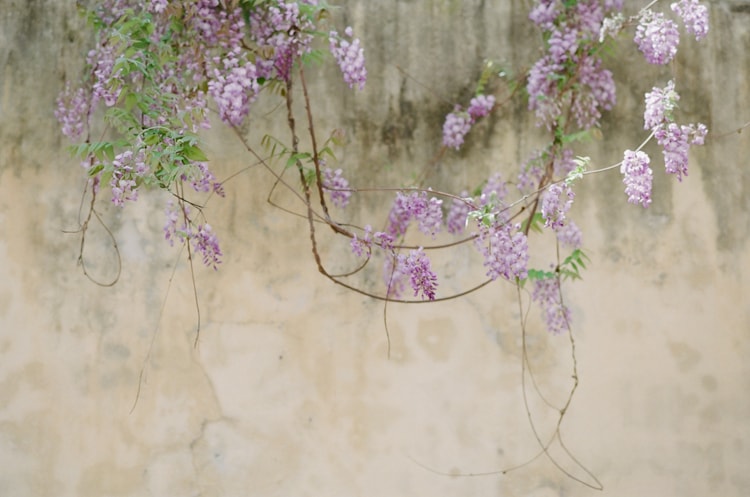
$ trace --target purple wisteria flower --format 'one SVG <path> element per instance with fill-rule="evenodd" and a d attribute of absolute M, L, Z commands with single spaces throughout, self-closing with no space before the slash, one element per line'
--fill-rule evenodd
<path fill-rule="evenodd" d="M 219 109 L 220 118 L 225 122 L 234 126 L 240 126 L 249 112 L 250 105 L 255 99 L 260 89 L 257 69 L 253 62 L 245 61 L 239 47 L 226 54 L 220 67 L 216 67 L 213 71 L 213 77 L 208 83 L 208 92 L 215 100 Z"/>
<path fill-rule="evenodd" d="M 284 81 L 289 81 L 292 67 L 295 58 L 310 52 L 313 37 L 311 33 L 314 28 L 312 22 L 300 13 L 298 2 L 288 2 L 281 1 L 275 2 L 262 3 L 250 16 L 251 36 L 261 49 L 261 53 L 268 49 L 273 54 L 264 60 L 256 61 L 259 77 L 272 78 L 275 70 L 275 76 Z"/>
<path fill-rule="evenodd" d="M 524 165 L 522 166 L 518 176 L 517 185 L 518 190 L 523 194 L 529 194 L 537 190 L 544 172 L 541 162 L 544 154 L 540 151 L 536 151 Z"/>
<path fill-rule="evenodd" d="M 106 106 L 111 107 L 115 105 L 119 97 L 123 82 L 119 74 L 113 72 L 116 56 L 116 47 L 113 45 L 108 45 L 100 44 L 97 48 L 90 51 L 87 57 L 87 63 L 93 67 L 94 81 L 92 89 L 91 107 L 94 107 L 100 100 L 104 102 Z"/>
<path fill-rule="evenodd" d="M 184 243 L 184 238 L 179 235 L 181 234 L 186 234 L 186 227 L 183 222 L 183 227 L 178 229 L 177 224 L 180 217 L 179 213 L 175 206 L 174 202 L 170 199 L 167 203 L 165 210 L 165 214 L 166 220 L 163 229 L 165 238 L 172 247 L 176 238 Z M 186 211 L 184 213 L 185 217 L 189 215 L 188 207 L 185 207 Z"/>
<path fill-rule="evenodd" d="M 558 85 L 559 75 L 563 72 L 564 68 L 562 64 L 554 62 L 548 55 L 539 59 L 534 65 L 529 72 L 527 82 L 527 89 L 529 96 L 529 110 L 534 111 L 537 119 L 537 125 L 545 125 L 550 126 L 559 116 L 562 109 L 559 100 L 559 90 Z"/>
<path fill-rule="evenodd" d="M 112 163 L 113 170 L 110 184 L 112 195 L 112 201 L 116 206 L 123 207 L 126 200 L 131 201 L 136 201 L 138 197 L 137 184 L 137 179 L 143 177 L 148 171 L 148 167 L 145 163 L 145 156 L 142 148 L 135 156 L 131 150 L 126 151 L 116 155 Z"/>
<path fill-rule="evenodd" d="M 566 177 L 576 166 L 573 149 L 569 148 L 564 148 L 555 155 L 553 162 L 554 175 L 559 178 Z"/>
<path fill-rule="evenodd" d="M 557 0 L 540 0 L 530 12 L 529 19 L 541 28 L 548 30 L 554 28 L 554 22 L 560 13 L 558 9 L 561 5 Z"/>
<path fill-rule="evenodd" d="M 467 112 L 463 111 L 458 105 L 455 110 L 447 115 L 443 127 L 443 144 L 448 147 L 458 150 L 463 145 L 466 134 L 470 131 L 472 123 L 471 117 Z"/>
<path fill-rule="evenodd" d="M 670 80 L 665 88 L 661 89 L 654 87 L 652 91 L 645 94 L 644 129 L 653 130 L 659 126 L 667 122 L 672 121 L 672 114 L 679 100 L 679 95 L 675 90 L 674 81 Z"/>
<path fill-rule="evenodd" d="M 674 57 L 677 52 L 677 47 L 679 43 L 679 34 L 677 26 L 674 22 L 666 18 L 663 13 L 658 13 L 648 9 L 640 16 L 634 40 L 640 50 L 648 62 L 652 64 L 662 65 L 670 62 Z"/>
<path fill-rule="evenodd" d="M 414 192 L 409 195 L 398 192 L 391 208 L 387 233 L 395 238 L 405 233 L 412 219 L 417 220 L 419 230 L 423 233 L 434 237 L 441 229 L 443 222 L 442 201 L 434 197 L 428 197 L 426 192 Z"/>
<path fill-rule="evenodd" d="M 468 196 L 468 192 L 464 191 L 461 194 L 462 200 L 454 198 L 449 205 L 445 220 L 447 231 L 452 234 L 457 235 L 463 233 L 466 227 L 468 215 L 472 208 L 470 204 L 471 199 Z"/>
<path fill-rule="evenodd" d="M 404 270 L 409 276 L 409 280 L 415 297 L 421 293 L 422 299 L 435 300 L 437 284 L 437 276 L 431 269 L 430 261 L 424 252 L 422 246 L 419 249 L 410 251 L 409 255 L 404 258 L 403 266 Z"/>
<path fill-rule="evenodd" d="M 354 234 L 350 242 L 350 245 L 353 253 L 358 257 L 363 257 L 366 253 L 369 258 L 371 252 L 372 238 L 372 228 L 370 225 L 366 225 L 363 234 L 361 238 Z"/>
<path fill-rule="evenodd" d="M 345 39 L 339 36 L 336 31 L 331 31 L 329 35 L 329 48 L 341 70 L 345 81 L 351 89 L 356 85 L 362 90 L 366 84 L 367 72 L 365 66 L 364 52 L 359 39 L 352 39 L 353 33 L 351 26 L 345 29 L 345 34 L 351 41 Z"/>
<path fill-rule="evenodd" d="M 651 204 L 651 197 L 653 176 L 653 172 L 649 166 L 650 162 L 650 158 L 646 153 L 639 151 L 625 150 L 624 157 L 620 170 L 624 177 L 623 182 L 626 186 L 625 193 L 628 197 L 628 202 L 636 204 L 640 204 L 645 208 Z"/>
<path fill-rule="evenodd" d="M 486 95 L 482 94 L 471 99 L 470 104 L 467 111 L 473 120 L 475 121 L 480 118 L 487 116 L 491 111 L 495 104 L 496 100 L 493 95 Z"/>
<path fill-rule="evenodd" d="M 527 278 L 527 266 L 529 257 L 527 238 L 520 229 L 520 225 L 512 225 L 506 222 L 487 226 L 483 223 L 479 223 L 479 230 L 475 239 L 475 245 L 484 258 L 484 265 L 487 269 L 487 276 L 494 280 L 501 276 L 510 281 L 514 281 L 515 278 L 523 279 Z"/>
<path fill-rule="evenodd" d="M 697 0 L 682 0 L 671 4 L 671 9 L 679 15 L 683 22 L 688 33 L 692 34 L 699 41 L 707 35 L 709 27 L 709 16 L 707 7 L 703 5 Z"/>
<path fill-rule="evenodd" d="M 80 88 L 73 90 L 68 83 L 65 89 L 59 96 L 57 100 L 57 108 L 54 114 L 62 126 L 62 133 L 73 141 L 82 135 L 89 116 L 89 102 L 84 88 Z"/>
<path fill-rule="evenodd" d="M 323 187 L 329 195 L 333 204 L 340 208 L 345 208 L 349 203 L 352 193 L 349 189 L 349 183 L 342 175 L 342 169 L 336 169 L 335 171 L 327 167 L 323 171 Z"/>
<path fill-rule="evenodd" d="M 582 87 L 573 104 L 573 111 L 579 126 L 584 129 L 597 125 L 601 116 L 601 110 L 611 110 L 616 102 L 616 89 L 612 72 L 603 68 L 601 59 L 591 56 L 581 56 L 579 61 L 578 80 Z"/>
<path fill-rule="evenodd" d="M 497 172 L 491 175 L 482 189 L 478 202 L 480 206 L 490 205 L 491 204 L 497 207 L 504 205 L 504 202 L 508 194 L 507 183 L 502 178 L 501 173 Z"/>
<path fill-rule="evenodd" d="M 663 126 L 656 130 L 655 135 L 657 141 L 663 148 L 666 172 L 670 174 L 675 174 L 680 182 L 682 177 L 687 175 L 688 157 L 689 147 L 691 144 L 698 145 L 703 145 L 707 130 L 704 124 L 694 125 L 678 125 L 670 122 L 667 126 Z"/>
<path fill-rule="evenodd" d="M 214 271 L 221 262 L 222 252 L 219 245 L 218 240 L 211 227 L 208 223 L 199 226 L 197 232 L 192 232 L 188 234 L 193 243 L 194 250 L 201 254 L 204 265 L 213 267 Z"/>
<path fill-rule="evenodd" d="M 573 220 L 568 219 L 563 227 L 560 228 L 555 231 L 557 239 L 564 246 L 574 249 L 580 249 L 582 245 L 582 233 L 580 229 Z"/>
<path fill-rule="evenodd" d="M 532 300 L 538 303 L 541 307 L 546 327 L 549 332 L 554 335 L 559 335 L 570 328 L 571 320 L 571 314 L 569 308 L 562 303 L 560 292 L 560 283 L 557 277 L 534 280 L 534 287 L 532 293 Z"/>
<path fill-rule="evenodd" d="M 545 222 L 545 226 L 556 230 L 564 226 L 567 213 L 572 205 L 575 194 L 571 187 L 564 183 L 556 183 L 549 186 L 542 196 L 542 203 L 541 212 Z"/>
<path fill-rule="evenodd" d="M 495 104 L 496 100 L 494 96 L 481 94 L 472 98 L 468 109 L 464 111 L 461 106 L 457 105 L 452 112 L 447 115 L 443 126 L 443 144 L 448 147 L 458 150 L 463 145 L 466 135 L 470 131 L 473 124 L 479 119 L 488 115 L 491 111 Z"/>

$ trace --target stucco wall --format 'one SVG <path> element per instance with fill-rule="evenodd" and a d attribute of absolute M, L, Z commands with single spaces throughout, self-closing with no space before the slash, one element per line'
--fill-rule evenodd
<path fill-rule="evenodd" d="M 0 0 L 0 465 L 0 496 L 201 496 L 594 495 L 541 459 L 506 475 L 452 477 L 436 473 L 482 473 L 523 463 L 538 451 L 522 404 L 519 315 L 512 288 L 498 282 L 467 298 L 442 304 L 387 307 L 392 353 L 387 359 L 382 305 L 332 285 L 316 272 L 303 222 L 264 202 L 272 178 L 256 167 L 226 184 L 227 199 L 212 201 L 206 214 L 222 237 L 225 260 L 219 272 L 196 268 L 202 325 L 199 347 L 194 348 L 196 314 L 189 271 L 182 256 L 162 240 L 161 195 L 147 194 L 123 212 L 102 202 L 99 209 L 117 239 L 124 267 L 119 283 L 110 289 L 91 284 L 76 265 L 80 240 L 75 234 L 83 184 L 80 168 L 69 157 L 52 112 L 65 77 L 76 75 L 87 35 L 71 1 Z M 604 495 L 744 496 L 750 492 L 750 291 L 750 182 L 748 130 L 732 132 L 750 120 L 750 3 L 741 1 L 710 1 L 712 30 L 702 45 L 684 38 L 677 61 L 665 69 L 644 68 L 631 46 L 617 60 L 619 106 L 603 123 L 603 138 L 582 150 L 604 166 L 644 139 L 639 116 L 643 92 L 674 77 L 678 82 L 684 119 L 706 121 L 712 133 L 705 147 L 694 152 L 689 177 L 680 184 L 657 173 L 653 206 L 647 210 L 627 204 L 617 174 L 589 178 L 577 195 L 573 214 L 585 232 L 585 246 L 593 259 L 584 280 L 565 288 L 575 322 L 580 386 L 562 428 L 567 446 L 604 483 Z M 364 93 L 345 92 L 336 72 L 320 69 L 313 87 L 319 129 L 346 128 L 350 140 L 339 156 L 355 185 L 378 176 L 391 180 L 421 172 L 439 146 L 441 117 L 470 93 L 485 56 L 523 68 L 534 61 L 535 34 L 525 19 L 530 1 L 349 1 L 335 14 L 363 37 L 370 77 Z M 457 181 L 468 188 L 494 168 L 512 172 L 533 148 L 537 134 L 524 107 L 504 109 L 471 133 L 464 153 L 451 153 L 428 171 L 438 188 Z M 530 359 L 542 391 L 558 403 L 570 385 L 570 349 L 566 337 L 548 337 L 535 320 L 529 336 Z M 226 177 L 252 162 L 233 137 L 217 128 L 208 139 L 217 176 Z M 105 280 L 115 275 L 115 258 L 105 232 L 95 225 L 87 236 L 86 255 L 92 274 Z M 386 197 L 364 196 L 356 198 L 350 214 L 358 219 L 386 207 Z M 260 105 L 247 132 L 263 128 L 285 137 L 283 122 L 271 122 Z M 544 433 L 550 433 L 552 414 L 532 393 L 531 408 Z M 457 251 L 448 267 L 459 278 L 465 271 L 464 252 Z M 347 251 L 326 241 L 325 257 L 335 261 Z M 578 476 L 586 477 L 561 454 L 560 460 Z"/>

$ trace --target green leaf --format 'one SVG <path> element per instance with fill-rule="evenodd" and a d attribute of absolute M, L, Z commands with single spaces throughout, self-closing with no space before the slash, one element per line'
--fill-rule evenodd
<path fill-rule="evenodd" d="M 202 150 L 198 146 L 194 145 L 188 145 L 183 148 L 183 153 L 186 158 L 192 161 L 200 162 L 204 162 L 208 161 L 208 158 Z"/>
<path fill-rule="evenodd" d="M 310 154 L 306 152 L 301 153 L 296 153 L 291 155 L 287 161 L 285 167 L 288 168 L 304 160 L 307 160 L 311 158 Z"/>

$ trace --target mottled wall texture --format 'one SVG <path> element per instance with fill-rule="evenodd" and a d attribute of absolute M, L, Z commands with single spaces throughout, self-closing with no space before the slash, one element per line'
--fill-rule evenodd
<path fill-rule="evenodd" d="M 587 178 L 573 207 L 592 261 L 583 281 L 565 287 L 575 324 L 580 385 L 562 428 L 567 447 L 605 486 L 600 494 L 569 479 L 543 457 L 507 474 L 460 477 L 520 465 L 539 452 L 523 405 L 518 310 L 513 289 L 498 282 L 467 298 L 437 305 L 387 306 L 392 355 L 387 358 L 383 305 L 335 286 L 317 273 L 309 248 L 305 222 L 265 203 L 271 176 L 253 167 L 226 184 L 227 198 L 212 200 L 206 212 L 224 242 L 225 260 L 219 271 L 196 268 L 202 325 L 198 347 L 194 347 L 196 315 L 190 272 L 182 256 L 162 240 L 164 196 L 149 192 L 123 212 L 102 201 L 99 210 L 118 242 L 123 272 L 117 285 L 106 289 L 89 282 L 77 264 L 80 242 L 76 230 L 84 181 L 53 116 L 55 98 L 67 79 L 78 75 L 89 37 L 72 1 L 0 0 L 0 495 L 17 497 L 362 496 L 747 496 L 750 492 L 750 128 L 735 131 L 750 120 L 750 2 L 710 0 L 712 31 L 701 44 L 684 37 L 677 60 L 666 68 L 646 67 L 628 42 L 609 64 L 617 74 L 619 106 L 603 122 L 602 137 L 581 149 L 600 165 L 611 164 L 644 139 L 641 121 L 643 93 L 673 77 L 682 91 L 681 111 L 685 121 L 704 121 L 712 131 L 705 147 L 694 150 L 689 176 L 681 183 L 657 173 L 653 205 L 647 210 L 627 204 L 618 173 Z M 495 169 L 511 173 L 529 155 L 540 136 L 523 104 L 507 106 L 471 133 L 465 150 L 428 165 L 439 145 L 442 116 L 470 96 L 485 57 L 521 69 L 533 63 L 539 38 L 526 19 L 530 0 L 347 0 L 335 16 L 363 37 L 370 76 L 365 92 L 348 92 L 333 69 L 310 69 L 318 129 L 346 128 L 349 141 L 338 155 L 353 184 L 386 183 L 427 171 L 435 187 L 470 186 Z M 547 336 L 533 311 L 528 336 L 529 356 L 541 392 L 558 405 L 570 386 L 571 359 L 568 338 Z M 217 177 L 226 177 L 253 162 L 231 134 L 216 126 L 208 143 Z M 114 277 L 117 261 L 104 229 L 92 226 L 84 250 L 93 277 Z M 285 138 L 287 131 L 258 104 L 246 133 L 256 143 L 261 129 Z M 387 208 L 387 196 L 361 195 L 347 214 L 359 221 Z M 468 268 L 469 251 L 454 251 L 440 290 L 450 291 Z M 529 386 L 529 403 L 543 438 L 552 434 L 554 416 Z M 324 237 L 324 257 L 333 262 L 346 255 L 347 248 Z M 555 446 L 555 454 L 566 470 L 587 481 L 591 479 Z M 647 2 L 626 2 L 633 11 Z"/>

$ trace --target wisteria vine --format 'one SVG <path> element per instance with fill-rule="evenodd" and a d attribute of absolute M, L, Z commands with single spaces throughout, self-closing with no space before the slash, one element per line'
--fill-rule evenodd
<path fill-rule="evenodd" d="M 588 259 L 582 248 L 582 233 L 570 215 L 577 184 L 590 174 L 619 169 L 627 201 L 647 208 L 652 203 L 653 159 L 642 148 L 653 139 L 663 150 L 664 171 L 682 181 L 687 174 L 689 147 L 703 144 L 708 131 L 704 124 L 677 121 L 679 95 L 674 81 L 657 84 L 644 96 L 644 142 L 608 167 L 594 167 L 590 157 L 576 157 L 575 140 L 597 129 L 604 113 L 616 106 L 616 81 L 603 58 L 604 46 L 629 37 L 649 64 L 664 65 L 675 59 L 682 30 L 700 42 L 708 33 L 708 8 L 698 0 L 654 1 L 627 15 L 622 0 L 536 0 L 528 16 L 541 33 L 543 53 L 529 70 L 506 82 L 504 93 L 487 91 L 489 79 L 500 77 L 496 67 L 489 62 L 467 107 L 457 103 L 442 123 L 441 154 L 463 148 L 466 137 L 476 124 L 515 98 L 524 99 L 537 124 L 550 137 L 515 173 L 496 172 L 473 192 L 434 190 L 422 183 L 410 187 L 351 186 L 344 169 L 329 167 L 336 133 L 322 142 L 316 134 L 305 68 L 308 61 L 329 58 L 340 68 L 344 84 L 353 91 L 363 91 L 367 82 L 365 48 L 350 26 L 341 33 L 330 26 L 329 6 L 316 0 L 102 0 L 84 12 L 96 34 L 95 46 L 87 55 L 84 78 L 77 85 L 68 85 L 58 99 L 57 118 L 89 180 L 86 189 L 93 195 L 88 220 L 95 211 L 95 199 L 108 187 L 113 205 L 122 208 L 137 200 L 139 191 L 153 186 L 166 192 L 164 235 L 169 244 L 183 244 L 191 261 L 194 253 L 206 266 L 218 269 L 224 253 L 196 195 L 225 195 L 201 147 L 200 133 L 211 126 L 210 111 L 232 129 L 250 153 L 283 186 L 296 193 L 308 218 L 314 263 L 326 278 L 362 294 L 388 302 L 428 302 L 460 297 L 499 278 L 529 291 L 552 335 L 569 334 L 572 345 L 571 312 L 563 301 L 562 281 L 578 278 Z M 431 262 L 430 251 L 468 243 L 480 254 L 487 281 L 454 295 L 440 295 L 438 268 Z M 277 108 L 287 114 L 290 140 L 266 137 L 262 141 L 271 152 L 270 160 L 254 149 L 243 130 L 251 108 L 259 98 L 277 99 L 286 104 Z M 345 239 L 356 261 L 352 270 L 337 276 L 321 261 L 315 224 L 324 223 Z M 371 227 L 378 224 L 376 218 L 362 223 L 343 217 L 353 195 L 371 191 L 393 191 L 393 201 L 381 232 Z M 558 248 L 556 260 L 543 270 L 529 267 L 531 232 L 551 233 Z M 381 289 L 369 289 L 352 280 L 371 261 L 382 259 L 383 285 Z M 297 118 L 307 123 L 312 146 L 308 151 L 300 149 Z M 301 85 L 306 114 L 300 119 L 292 103 L 293 87 Z M 429 245 L 440 232 L 456 238 L 453 244 Z M 299 184 L 292 183 L 283 173 L 289 168 L 297 169 Z M 103 110 L 105 133 L 95 117 Z M 567 403 L 577 388 L 577 374 Z M 537 439 L 546 452 L 550 443 Z"/>

